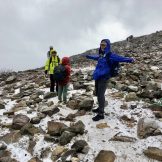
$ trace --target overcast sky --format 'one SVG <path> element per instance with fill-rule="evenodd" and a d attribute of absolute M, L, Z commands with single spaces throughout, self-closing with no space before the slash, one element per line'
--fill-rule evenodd
<path fill-rule="evenodd" d="M 35 68 L 43 66 L 46 59 L 46 54 L 50 45 L 53 45 L 61 58 L 64 56 L 69 56 L 81 53 L 87 50 L 98 47 L 101 39 L 108 38 L 113 42 L 126 39 L 130 35 L 138 36 L 162 30 L 162 0 L 0 0 L 0 69 L 5 69 L 22 70 Z"/>

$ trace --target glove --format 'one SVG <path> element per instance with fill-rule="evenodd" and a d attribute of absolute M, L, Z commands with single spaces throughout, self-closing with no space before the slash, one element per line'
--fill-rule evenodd
<path fill-rule="evenodd" d="M 45 70 L 45 74 L 47 74 L 47 70 Z"/>

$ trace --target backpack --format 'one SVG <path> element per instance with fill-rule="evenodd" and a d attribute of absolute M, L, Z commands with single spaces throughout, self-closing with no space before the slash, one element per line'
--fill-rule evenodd
<path fill-rule="evenodd" d="M 53 73 L 54 80 L 59 81 L 63 81 L 66 77 L 67 75 L 65 66 L 61 64 L 60 64 L 54 68 L 54 75 Z"/>
<path fill-rule="evenodd" d="M 111 65 L 110 74 L 111 72 L 111 77 L 115 77 L 118 76 L 121 70 L 121 66 L 120 66 L 119 62 L 112 62 Z"/>
<path fill-rule="evenodd" d="M 115 77 L 118 76 L 121 71 L 121 67 L 119 62 L 114 61 L 110 60 L 110 54 L 109 57 L 107 59 L 108 64 L 110 64 L 111 70 L 110 68 L 110 73 L 111 77 Z"/>

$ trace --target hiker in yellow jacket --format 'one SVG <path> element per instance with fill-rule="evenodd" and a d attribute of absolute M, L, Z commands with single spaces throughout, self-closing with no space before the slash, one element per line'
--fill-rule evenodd
<path fill-rule="evenodd" d="M 50 58 L 47 59 L 45 66 L 45 74 L 49 74 L 50 76 L 50 92 L 54 92 L 55 90 L 55 85 L 56 87 L 56 92 L 58 92 L 58 84 L 56 80 L 55 80 L 53 76 L 54 72 L 54 68 L 59 65 L 60 61 L 60 60 L 59 56 L 58 56 L 56 51 L 54 49 L 53 51 L 52 49 Z"/>

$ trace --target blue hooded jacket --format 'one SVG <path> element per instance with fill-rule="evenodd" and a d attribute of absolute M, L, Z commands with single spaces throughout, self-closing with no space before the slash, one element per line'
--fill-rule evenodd
<path fill-rule="evenodd" d="M 111 68 L 113 63 L 122 62 L 133 62 L 133 59 L 131 58 L 120 56 L 116 54 L 111 52 L 110 40 L 108 39 L 104 39 L 100 42 L 105 41 L 107 45 L 105 49 L 104 50 L 104 51 L 101 50 L 101 46 L 99 49 L 99 54 L 97 55 L 89 55 L 85 56 L 89 59 L 92 59 L 98 61 L 96 68 L 93 74 L 93 79 L 96 80 L 103 79 L 108 80 L 111 76 Z"/>

